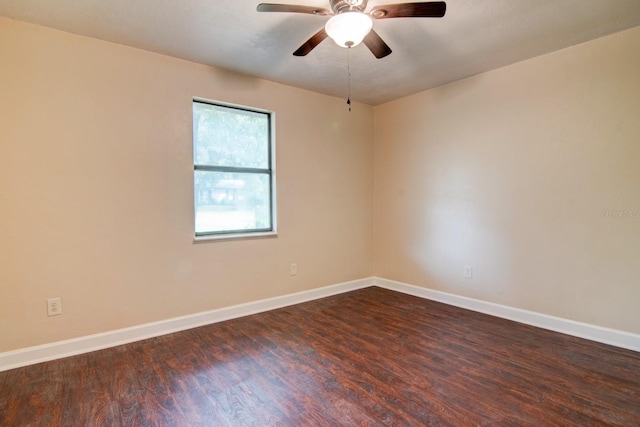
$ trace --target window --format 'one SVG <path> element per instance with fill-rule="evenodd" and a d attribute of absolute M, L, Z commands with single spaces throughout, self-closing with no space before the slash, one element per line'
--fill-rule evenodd
<path fill-rule="evenodd" d="M 274 168 L 273 163 L 273 113 L 249 108 L 194 99 L 193 104 L 194 183 L 195 231 L 196 237 L 245 236 L 275 232 Z"/>

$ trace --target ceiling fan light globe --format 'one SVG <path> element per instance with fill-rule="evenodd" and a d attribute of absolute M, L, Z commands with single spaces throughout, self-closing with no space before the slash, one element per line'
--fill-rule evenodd
<path fill-rule="evenodd" d="M 366 35 L 371 31 L 373 23 L 370 17 L 360 12 L 345 12 L 334 16 L 326 22 L 325 29 L 326 33 L 341 47 L 353 47 L 361 43 Z"/>

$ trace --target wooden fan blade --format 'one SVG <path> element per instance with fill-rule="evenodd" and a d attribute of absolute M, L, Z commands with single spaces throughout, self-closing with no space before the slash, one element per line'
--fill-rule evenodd
<path fill-rule="evenodd" d="M 433 2 L 407 3 L 384 5 L 373 8 L 369 14 L 372 18 L 379 19 L 406 17 L 433 17 L 438 18 L 444 16 L 446 11 L 446 3 L 443 1 L 437 1 Z"/>
<path fill-rule="evenodd" d="M 322 16 L 331 15 L 334 13 L 327 9 L 309 6 L 281 4 L 262 3 L 257 6 L 257 12 L 282 12 L 301 13 L 317 15 Z"/>
<path fill-rule="evenodd" d="M 299 48 L 292 55 L 299 56 L 304 56 L 306 55 L 325 39 L 329 36 L 328 35 L 323 27 L 319 32 L 314 35 L 308 40 Z"/>
<path fill-rule="evenodd" d="M 378 59 L 385 57 L 392 53 L 392 51 L 390 48 L 374 30 L 371 30 L 365 37 L 363 41 L 364 43 L 374 55 Z"/>

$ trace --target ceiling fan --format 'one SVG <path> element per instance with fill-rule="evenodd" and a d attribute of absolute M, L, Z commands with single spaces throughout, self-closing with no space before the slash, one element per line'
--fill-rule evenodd
<path fill-rule="evenodd" d="M 339 46 L 350 48 L 363 42 L 376 58 L 382 58 L 390 54 L 392 50 L 372 28 L 373 24 L 372 19 L 382 19 L 408 17 L 444 17 L 446 10 L 446 3 L 442 1 L 392 4 L 373 7 L 369 12 L 365 12 L 368 0 L 329 0 L 331 9 L 300 5 L 262 3 L 257 6 L 257 12 L 283 12 L 302 13 L 323 16 L 331 16 L 322 29 L 315 34 L 294 52 L 294 56 L 305 56 L 327 37 L 331 37 Z"/>

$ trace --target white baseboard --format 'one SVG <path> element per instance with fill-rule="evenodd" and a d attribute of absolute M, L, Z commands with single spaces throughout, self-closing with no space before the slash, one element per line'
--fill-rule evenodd
<path fill-rule="evenodd" d="M 376 286 L 443 303 L 578 337 L 640 352 L 640 335 L 601 327 L 475 299 L 456 295 L 399 282 L 376 277 L 342 283 L 325 287 L 189 315 L 131 327 L 12 351 L 0 353 L 0 372 L 20 367 L 103 349 L 223 321 L 271 310 L 372 286 Z"/>
<path fill-rule="evenodd" d="M 373 285 L 388 289 L 482 313 L 557 332 L 623 348 L 640 352 L 640 335 L 579 322 L 512 307 L 502 305 L 461 296 L 376 277 Z"/>
<path fill-rule="evenodd" d="M 193 328 L 275 309 L 371 286 L 373 285 L 373 278 L 367 278 L 281 296 L 194 314 L 136 326 L 77 338 L 0 353 L 0 371 L 3 371 L 34 364 L 103 349 Z"/>

